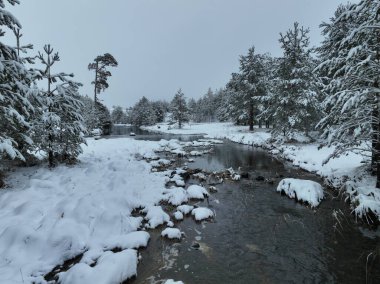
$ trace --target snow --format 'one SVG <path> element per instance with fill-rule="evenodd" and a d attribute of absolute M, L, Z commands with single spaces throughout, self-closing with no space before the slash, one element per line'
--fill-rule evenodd
<path fill-rule="evenodd" d="M 165 281 L 164 284 L 184 284 L 184 282 L 180 281 L 174 281 L 173 279 L 169 279 Z"/>
<path fill-rule="evenodd" d="M 144 231 L 136 231 L 124 235 L 112 236 L 106 240 L 105 239 L 104 245 L 104 249 L 107 250 L 111 250 L 116 248 L 124 250 L 125 249 L 133 249 L 131 248 L 137 249 L 141 247 L 146 247 L 150 238 L 150 236 L 148 232 Z"/>
<path fill-rule="evenodd" d="M 318 183 L 313 181 L 289 178 L 281 180 L 277 188 L 277 192 L 283 192 L 290 198 L 305 202 L 311 205 L 311 207 L 317 207 L 320 203 L 324 196 L 322 186 Z"/>
<path fill-rule="evenodd" d="M 174 214 L 174 218 L 177 220 L 183 220 L 184 218 L 184 216 L 182 212 L 178 211 L 177 210 Z"/>
<path fill-rule="evenodd" d="M 187 193 L 186 192 L 183 188 L 179 187 L 171 187 L 171 188 L 165 191 L 165 199 L 171 204 L 175 206 L 180 205 L 188 201 Z"/>
<path fill-rule="evenodd" d="M 191 214 L 194 216 L 195 220 L 199 221 L 213 217 L 214 215 L 213 211 L 208 208 L 200 207 L 192 210 Z"/>
<path fill-rule="evenodd" d="M 182 234 L 180 230 L 176 228 L 166 228 L 161 232 L 161 236 L 164 237 L 166 237 L 170 239 L 181 239 Z"/>
<path fill-rule="evenodd" d="M 168 214 L 163 210 L 161 206 L 150 206 L 145 210 L 143 211 L 147 213 L 145 217 L 146 220 L 148 220 L 147 228 L 155 228 L 161 225 L 170 221 L 170 218 Z"/>
<path fill-rule="evenodd" d="M 208 191 L 203 187 L 198 185 L 192 185 L 187 188 L 187 194 L 190 200 L 191 199 L 203 199 L 209 195 Z"/>
<path fill-rule="evenodd" d="M 63 284 L 80 284 L 87 283 L 110 284 L 118 284 L 123 282 L 124 280 L 136 275 L 137 271 L 136 272 L 137 255 L 136 251 L 128 249 L 118 253 L 114 253 L 110 251 L 105 252 L 97 261 L 96 266 L 92 267 L 84 263 L 80 263 L 75 265 L 66 272 L 59 273 L 59 282 Z"/>
<path fill-rule="evenodd" d="M 119 283 L 119 277 L 133 275 L 137 268 L 136 248 L 148 244 L 149 233 L 137 231 L 142 227 L 143 218 L 131 216 L 131 212 L 136 208 L 144 208 L 149 227 L 153 228 L 170 221 L 169 215 L 163 211 L 161 207 L 155 205 L 166 198 L 165 173 L 152 173 L 150 163 L 136 160 L 136 154 L 143 156 L 160 148 L 157 142 L 143 141 L 136 141 L 130 138 L 108 139 L 95 140 L 91 138 L 80 157 L 80 163 L 74 166 L 59 166 L 52 169 L 37 167 L 22 168 L 10 173 L 7 182 L 10 188 L 0 191 L 0 275 L 3 283 L 20 283 L 43 282 L 42 276 L 49 272 L 56 266 L 84 252 L 83 262 L 73 266 L 67 274 L 61 276 L 64 283 Z M 115 254 L 107 251 L 115 246 L 126 251 Z M 88 267 L 92 263 L 96 263 L 95 267 Z M 97 275 L 95 282 L 91 275 Z M 110 265 L 115 262 L 119 264 Z"/>
<path fill-rule="evenodd" d="M 193 209 L 195 207 L 191 205 L 180 205 L 182 206 L 178 206 L 177 209 L 179 211 L 185 215 L 189 214 Z"/>

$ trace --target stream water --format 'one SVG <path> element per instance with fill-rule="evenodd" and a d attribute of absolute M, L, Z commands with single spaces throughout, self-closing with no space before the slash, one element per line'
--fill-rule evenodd
<path fill-rule="evenodd" d="M 327 197 L 315 211 L 275 192 L 276 186 L 282 177 L 292 177 L 320 181 L 317 177 L 277 160 L 262 150 L 225 141 L 225 143 L 214 147 L 213 153 L 197 158 L 188 167 L 205 169 L 209 171 L 240 167 L 249 174 L 249 178 L 236 182 L 227 182 L 217 186 L 218 192 L 212 194 L 208 201 L 197 203 L 215 210 L 216 217 L 213 221 L 197 223 L 190 217 L 185 217 L 184 221 L 174 224 L 186 234 L 180 242 L 169 241 L 160 237 L 161 228 L 151 231 L 151 240 L 148 248 L 142 251 L 142 259 L 138 267 L 138 277 L 130 283 L 159 283 L 163 279 L 181 280 L 188 284 L 199 283 L 380 283 L 380 230 L 371 230 L 366 226 L 356 222 L 341 197 L 334 197 L 332 192 L 326 191 Z M 143 139 L 155 140 L 173 138 L 173 136 L 151 135 L 141 133 Z M 274 180 L 273 184 L 255 180 L 258 175 Z M 194 242 L 200 244 L 200 249 L 192 249 Z M 191 179 L 188 183 L 199 183 Z M 192 139 L 187 136 L 182 139 Z"/>

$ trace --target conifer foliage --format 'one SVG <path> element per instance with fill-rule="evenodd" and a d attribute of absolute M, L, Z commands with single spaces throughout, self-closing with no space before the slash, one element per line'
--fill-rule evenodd
<path fill-rule="evenodd" d="M 30 131 L 32 126 L 29 120 L 35 109 L 31 102 L 38 94 L 38 90 L 32 83 L 34 76 L 33 72 L 29 71 L 23 64 L 23 60 L 19 57 L 16 49 L 4 43 L 2 39 L 4 37 L 6 29 L 12 30 L 21 28 L 21 25 L 15 17 L 5 9 L 6 2 L 12 5 L 19 4 L 18 0 L 7 0 L 9 1 L 0 0 L 0 95 L 0 155 L 8 158 L 25 160 L 25 154 L 32 144 L 30 137 Z"/>
<path fill-rule="evenodd" d="M 319 81 L 317 77 L 313 72 L 315 64 L 311 57 L 311 50 L 309 47 L 309 30 L 303 27 L 300 27 L 298 23 L 294 23 L 293 29 L 288 30 L 285 34 L 280 33 L 280 43 L 283 50 L 283 57 L 279 58 L 277 68 L 273 82 L 271 94 L 267 98 L 267 104 L 266 115 L 270 117 L 274 126 L 274 132 L 289 135 L 295 131 L 299 131 L 307 133 L 314 128 L 320 118 Z"/>
<path fill-rule="evenodd" d="M 175 95 L 171 103 L 170 107 L 172 115 L 172 120 L 178 123 L 178 128 L 182 128 L 183 123 L 189 121 L 189 114 L 187 104 L 184 93 L 183 93 L 181 89 L 179 89 Z"/>
<path fill-rule="evenodd" d="M 351 4 L 347 6 L 341 6 L 329 24 L 324 24 L 325 40 L 321 48 L 323 61 L 319 68 L 327 73 L 329 81 L 326 87 L 327 96 L 324 102 L 327 114 L 319 123 L 319 127 L 324 131 L 323 135 L 327 140 L 327 145 L 336 145 L 336 150 L 329 158 L 336 157 L 350 150 L 367 152 L 372 158 L 372 166 L 377 170 L 377 183 L 376 187 L 380 188 L 380 116 L 379 112 L 380 96 L 379 80 L 380 60 L 380 5 L 379 1 L 364 0 L 357 4 Z"/>
<path fill-rule="evenodd" d="M 107 53 L 103 54 L 105 55 L 100 55 L 95 58 L 93 62 L 88 65 L 88 70 L 93 70 L 95 73 L 95 78 L 93 82 L 92 83 L 94 86 L 94 98 L 95 106 L 98 101 L 96 96 L 109 87 L 108 81 L 107 81 L 110 76 L 112 76 L 111 72 L 106 68 L 111 67 L 117 67 L 118 63 L 114 57 L 111 54 Z"/>
<path fill-rule="evenodd" d="M 79 112 L 82 105 L 78 92 L 78 88 L 82 85 L 69 79 L 74 74 L 58 73 L 52 73 L 52 66 L 60 60 L 58 53 L 54 53 L 53 48 L 49 45 L 44 45 L 44 53 L 40 52 L 37 57 L 40 61 L 44 69 L 40 70 L 40 74 L 39 79 L 46 83 L 46 89 L 40 91 L 43 101 L 43 106 L 40 118 L 37 122 L 38 126 L 35 130 L 35 134 L 34 138 L 38 149 L 47 152 L 50 167 L 54 166 L 55 162 L 55 158 L 68 161 L 73 160 L 81 153 L 81 148 L 80 144 L 85 142 L 83 135 L 85 130 L 83 126 L 83 119 Z"/>

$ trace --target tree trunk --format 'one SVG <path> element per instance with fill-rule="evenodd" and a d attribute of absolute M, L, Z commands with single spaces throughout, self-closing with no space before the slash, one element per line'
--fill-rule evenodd
<path fill-rule="evenodd" d="M 373 128 L 372 147 L 372 170 L 375 165 L 376 169 L 376 188 L 380 188 L 380 137 L 379 133 L 380 129 L 380 118 L 379 107 L 380 101 L 379 94 L 377 91 L 375 94 L 375 105 L 373 111 L 372 124 Z M 374 88 L 379 88 L 379 85 L 377 81 L 375 81 L 374 86 Z"/>
<path fill-rule="evenodd" d="M 249 130 L 252 131 L 253 131 L 254 119 L 253 102 L 250 102 L 249 109 Z"/>
<path fill-rule="evenodd" d="M 95 77 L 94 86 L 94 104 L 96 108 L 97 96 L 97 79 L 98 73 L 99 63 L 100 62 L 96 61 Z"/>

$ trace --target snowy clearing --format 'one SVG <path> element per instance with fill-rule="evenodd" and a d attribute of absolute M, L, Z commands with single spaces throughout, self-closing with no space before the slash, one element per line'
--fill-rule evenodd
<path fill-rule="evenodd" d="M 152 164 L 136 160 L 136 156 L 155 157 L 154 150 L 161 148 L 157 142 L 137 141 L 127 138 L 119 139 L 89 139 L 88 144 L 80 158 L 80 164 L 70 167 L 60 166 L 51 170 L 42 167 L 23 168 L 11 174 L 7 181 L 11 188 L 0 192 L 0 273 L 3 283 L 29 283 L 33 282 L 44 283 L 43 276 L 65 261 L 84 253 L 81 263 L 76 264 L 66 272 L 59 275 L 61 283 L 117 283 L 135 274 L 137 265 L 137 248 L 146 246 L 149 239 L 149 232 L 135 232 L 142 226 L 143 220 L 142 216 L 135 217 L 130 214 L 137 208 L 145 208 L 147 227 L 154 228 L 165 223 L 172 225 L 169 215 L 156 205 L 159 201 L 168 199 L 174 204 L 178 205 L 187 200 L 183 189 L 174 188 L 169 191 L 165 187 L 165 172 L 151 173 Z M 115 254 L 109 251 L 115 248 L 124 250 Z"/>

